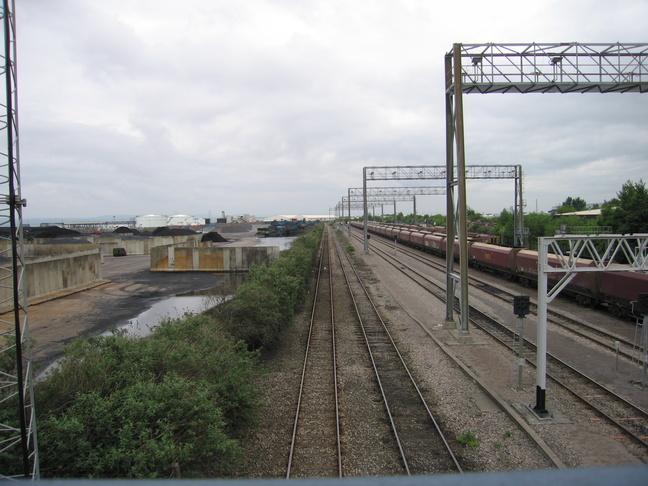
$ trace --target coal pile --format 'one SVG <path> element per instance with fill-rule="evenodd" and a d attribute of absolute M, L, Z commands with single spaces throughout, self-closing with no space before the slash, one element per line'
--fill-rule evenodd
<path fill-rule="evenodd" d="M 152 233 L 153 236 L 179 236 L 194 235 L 199 233 L 189 229 L 175 228 L 161 227 L 157 227 Z"/>
<path fill-rule="evenodd" d="M 122 226 L 117 228 L 112 233 L 125 234 L 140 235 L 140 231 L 136 229 L 135 229 Z"/>
<path fill-rule="evenodd" d="M 215 231 L 213 231 L 203 235 L 202 239 L 201 237 L 201 242 L 227 242 L 228 240 Z"/>
<path fill-rule="evenodd" d="M 260 227 L 258 230 L 257 236 L 262 237 L 286 237 L 295 236 L 304 229 L 320 222 L 318 220 L 306 222 L 305 220 L 299 221 L 276 221 L 271 222 L 268 227 Z"/>
<path fill-rule="evenodd" d="M 43 227 L 25 229 L 29 234 L 33 238 L 51 238 L 70 237 L 79 236 L 82 234 L 77 231 L 56 226 L 47 226 Z"/>

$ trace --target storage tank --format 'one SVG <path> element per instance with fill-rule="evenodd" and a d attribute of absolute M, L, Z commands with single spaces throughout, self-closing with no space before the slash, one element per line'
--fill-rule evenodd
<path fill-rule="evenodd" d="M 141 228 L 155 228 L 160 227 L 167 226 L 168 216 L 163 215 L 148 214 L 150 215 L 136 216 L 135 221 L 136 227 Z"/>
<path fill-rule="evenodd" d="M 189 222 L 191 218 L 190 216 L 182 214 L 178 214 L 169 217 L 167 222 L 166 225 L 171 227 L 180 226 L 189 226 Z"/>
<path fill-rule="evenodd" d="M 193 216 L 181 214 L 177 214 L 168 218 L 166 225 L 170 227 L 181 227 L 200 226 L 204 226 L 205 222 L 204 218 L 196 218 Z"/>
<path fill-rule="evenodd" d="M 178 214 L 168 218 L 166 225 L 172 227 L 183 227 L 190 226 L 194 224 L 193 222 L 195 218 L 192 216 L 182 214 Z"/>

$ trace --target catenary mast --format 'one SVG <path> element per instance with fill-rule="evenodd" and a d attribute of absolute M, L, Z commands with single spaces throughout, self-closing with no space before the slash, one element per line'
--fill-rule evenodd
<path fill-rule="evenodd" d="M 20 175 L 17 90 L 15 0 L 3 0 L 1 13 L 4 37 L 4 44 L 1 75 L 4 82 L 1 96 L 0 123 L 1 142 L 0 153 L 0 334 L 0 362 L 4 363 L 0 369 L 0 405 L 10 412 L 5 415 L 6 419 L 0 425 L 0 452 L 16 459 L 11 464 L 4 460 L 0 477 L 38 479 L 39 467 L 32 380 L 33 371 L 32 366 L 28 322 L 27 299 L 25 271 L 22 210 L 26 203 L 22 196 Z"/>

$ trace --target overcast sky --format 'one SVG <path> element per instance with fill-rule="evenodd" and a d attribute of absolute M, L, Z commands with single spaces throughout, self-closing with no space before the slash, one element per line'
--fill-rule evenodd
<path fill-rule="evenodd" d="M 445 165 L 444 56 L 455 43 L 648 42 L 648 2 L 641 0 L 472 1 L 370 0 L 17 0 L 20 147 L 23 197 L 27 199 L 24 220 L 44 218 L 91 218 L 105 215 L 188 214 L 200 217 L 250 213 L 260 216 L 288 213 L 326 214 L 353 187 L 361 187 L 363 166 Z M 527 211 L 546 211 L 571 196 L 598 203 L 613 198 L 626 180 L 648 182 L 648 94 L 465 95 L 466 164 L 523 164 Z M 496 213 L 513 205 L 513 182 L 483 181 L 468 184 L 468 205 L 479 212 Z M 445 213 L 445 197 L 427 196 L 418 198 L 417 212 Z M 411 212 L 411 203 L 400 203 L 397 211 Z M 443 181 L 428 181 L 426 185 L 443 185 Z"/>

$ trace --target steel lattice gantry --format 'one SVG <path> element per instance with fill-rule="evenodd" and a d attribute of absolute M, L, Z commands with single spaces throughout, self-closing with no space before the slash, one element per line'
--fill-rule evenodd
<path fill-rule="evenodd" d="M 592 44 L 572 43 L 484 44 L 457 44 L 445 56 L 446 143 L 448 239 L 458 233 L 460 237 L 460 274 L 453 277 L 460 283 L 461 332 L 468 333 L 468 321 L 467 242 L 465 237 L 466 219 L 465 155 L 463 113 L 463 93 L 648 93 L 648 43 L 596 43 Z M 453 275 L 448 261 L 447 320 L 452 320 L 452 301 L 454 297 L 454 286 L 450 285 Z"/>
<path fill-rule="evenodd" d="M 376 167 L 364 167 L 363 172 L 363 188 L 349 188 L 349 197 L 362 194 L 367 196 L 387 194 L 434 195 L 448 194 L 448 187 L 401 187 L 367 188 L 367 181 L 388 180 L 434 180 L 438 179 L 446 180 L 447 166 L 378 166 Z M 524 246 L 523 215 L 522 170 L 521 165 L 471 165 L 465 168 L 465 179 L 515 179 L 515 216 L 514 220 L 516 239 L 516 245 Z M 365 231 L 365 251 L 369 250 Z"/>
<path fill-rule="evenodd" d="M 465 179 L 515 179 L 515 203 L 514 232 L 517 236 L 516 243 L 520 246 L 524 246 L 524 237 L 522 179 L 522 165 L 474 165 L 466 166 L 462 164 L 460 172 L 464 190 L 459 192 L 464 196 L 463 200 L 462 223 L 458 231 L 455 224 L 460 218 L 456 217 L 455 212 L 448 209 L 447 221 L 448 241 L 454 241 L 455 236 L 459 235 L 459 241 L 465 243 L 466 226 Z M 455 173 L 453 163 L 447 161 L 446 166 L 411 166 L 367 167 L 363 168 L 363 194 L 368 194 L 367 181 L 386 180 L 421 180 L 442 179 L 446 180 L 446 195 L 448 208 L 454 207 L 454 194 L 456 183 L 453 174 Z M 461 275 L 467 275 L 467 244 L 459 245 L 463 249 L 459 259 L 460 274 L 454 272 L 454 245 L 448 245 L 446 256 L 447 279 L 446 322 L 453 322 L 453 305 L 456 283 L 462 283 Z M 468 333 L 468 320 L 467 278 L 465 281 L 465 289 L 462 289 L 460 302 L 461 306 L 461 316 L 465 316 L 461 323 L 461 330 L 464 334 Z M 367 210 L 365 207 L 364 230 L 364 251 L 368 252 Z"/>
<path fill-rule="evenodd" d="M 536 404 L 533 409 L 540 415 L 547 415 L 545 402 L 546 388 L 547 318 L 547 306 L 569 283 L 578 273 L 601 272 L 624 272 L 633 271 L 648 272 L 648 233 L 628 236 L 624 235 L 565 235 L 539 238 L 538 261 L 537 320 Z M 648 361 L 646 343 L 643 342 L 643 365 L 645 371 Z M 562 275 L 555 284 L 549 285 L 549 274 Z M 582 266 L 581 258 L 587 259 L 589 266 Z M 627 264 L 616 263 L 618 259 L 626 260 Z M 646 316 L 644 316 L 644 326 L 646 325 Z M 644 337 L 648 336 L 643 328 Z"/>
<path fill-rule="evenodd" d="M 15 5 L 13 1 L 3 0 L 1 13 L 4 32 L 3 68 L 2 73 L 5 89 L 1 90 L 0 131 L 2 135 L 2 147 L 0 151 L 0 291 L 0 334 L 0 360 L 3 364 L 0 370 L 0 406 L 4 407 L 3 416 L 7 418 L 0 425 L 0 451 L 7 460 L 3 461 L 0 477 L 17 477 L 37 479 L 39 475 L 39 466 L 32 382 L 32 369 L 27 307 L 22 215 L 22 208 L 26 204 L 21 194 L 17 101 Z"/>
<path fill-rule="evenodd" d="M 348 188 L 348 196 L 342 197 L 342 215 L 346 205 L 349 222 L 351 218 L 351 209 L 361 209 L 365 212 L 370 207 L 382 206 L 387 203 L 394 203 L 394 215 L 396 215 L 396 201 L 412 201 L 414 206 L 414 214 L 416 218 L 416 195 L 444 195 L 446 191 L 445 187 L 390 187 L 368 188 L 366 192 L 366 198 L 367 206 L 365 209 L 365 193 L 364 188 Z M 349 236 L 351 236 L 351 230 L 349 225 Z"/>
<path fill-rule="evenodd" d="M 648 92 L 648 43 L 595 43 L 591 44 L 575 43 L 532 43 L 528 44 L 457 44 L 461 58 L 462 92 L 467 93 L 505 93 L 509 92 L 528 93 L 576 93 L 595 92 L 601 93 L 622 92 Z"/>
<path fill-rule="evenodd" d="M 348 207 L 348 197 L 344 196 L 341 201 L 338 202 L 335 207 L 330 209 L 330 211 L 333 211 L 337 218 L 343 218 L 345 209 Z M 377 199 L 375 200 L 369 201 L 368 206 L 373 208 L 378 206 L 382 206 L 386 202 L 391 202 L 391 200 L 387 201 L 383 199 Z M 363 209 L 364 207 L 363 203 L 360 199 L 360 201 L 352 201 L 351 203 L 352 209 Z"/>
<path fill-rule="evenodd" d="M 416 195 L 445 195 L 446 191 L 445 187 L 420 187 L 398 187 L 362 188 L 348 188 L 348 200 L 351 201 L 355 198 L 359 198 L 359 200 L 364 201 L 365 193 L 368 201 L 377 198 L 384 198 L 386 202 L 393 201 L 397 201 L 412 200 L 414 205 L 413 210 L 416 223 Z M 350 208 L 349 206 L 348 216 L 351 217 Z M 394 214 L 396 214 L 396 208 L 394 205 Z"/>
<path fill-rule="evenodd" d="M 343 217 L 345 208 L 347 209 L 349 217 L 350 219 L 350 210 L 364 209 L 364 199 L 360 196 L 343 196 L 342 200 L 337 204 L 335 209 L 339 217 Z M 400 195 L 395 194 L 390 196 L 372 196 L 367 199 L 368 207 L 374 208 L 388 203 L 392 203 L 396 201 L 415 201 L 415 196 L 402 194 Z"/>

